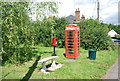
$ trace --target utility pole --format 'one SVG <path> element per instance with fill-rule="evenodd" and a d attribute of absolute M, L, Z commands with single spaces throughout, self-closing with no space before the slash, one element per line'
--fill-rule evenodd
<path fill-rule="evenodd" d="M 97 0 L 97 18 L 99 22 L 99 13 L 100 5 L 99 0 Z"/>

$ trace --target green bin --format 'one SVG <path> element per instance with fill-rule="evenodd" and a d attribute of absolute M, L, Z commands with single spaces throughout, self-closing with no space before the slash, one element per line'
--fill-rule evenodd
<path fill-rule="evenodd" d="M 98 50 L 94 49 L 88 49 L 89 53 L 88 59 L 89 58 L 91 60 L 96 60 L 96 51 Z"/>

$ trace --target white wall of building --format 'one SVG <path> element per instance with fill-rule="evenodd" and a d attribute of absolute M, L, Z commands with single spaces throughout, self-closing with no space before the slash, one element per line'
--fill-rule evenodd
<path fill-rule="evenodd" d="M 114 30 L 110 30 L 108 33 L 108 35 L 111 37 L 115 37 L 113 36 L 118 35 Z"/>

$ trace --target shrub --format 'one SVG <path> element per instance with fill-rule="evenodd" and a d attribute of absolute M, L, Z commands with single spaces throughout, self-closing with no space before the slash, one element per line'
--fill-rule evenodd
<path fill-rule="evenodd" d="M 41 22 L 42 21 L 37 21 L 33 23 L 33 25 L 35 32 L 34 31 L 35 37 L 34 35 L 35 39 L 34 37 L 35 41 L 34 39 L 35 43 L 34 41 L 35 45 L 36 45 L 40 43 L 44 45 L 42 46 L 51 46 L 52 41 L 52 37 L 58 37 L 58 45 L 59 43 L 58 47 L 64 47 L 64 35 L 65 29 L 64 31 L 66 24 L 67 26 L 68 22 L 65 18 L 49 17 L 51 18 L 46 18 Z"/>
<path fill-rule="evenodd" d="M 90 19 L 88 20 L 86 20 L 79 23 L 75 23 L 79 25 L 80 25 L 80 27 L 81 31 L 80 29 L 81 34 L 80 32 L 81 36 L 80 34 L 81 40 L 81 47 L 82 47 L 86 49 L 91 49 L 89 48 L 93 49 L 92 48 L 100 50 L 103 50 L 114 49 L 114 44 L 111 39 L 108 35 L 108 29 L 107 25 L 101 24 L 96 20 Z"/>

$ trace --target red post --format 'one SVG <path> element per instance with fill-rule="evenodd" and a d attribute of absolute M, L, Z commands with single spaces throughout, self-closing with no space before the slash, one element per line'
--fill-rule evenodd
<path fill-rule="evenodd" d="M 58 45 L 57 40 L 58 42 L 58 37 L 53 37 L 52 40 L 52 46 L 57 46 Z"/>
<path fill-rule="evenodd" d="M 55 49 L 56 46 L 58 46 L 58 38 L 57 37 L 53 37 L 52 40 L 52 46 L 54 46 L 54 47 L 53 51 L 54 50 L 53 56 L 56 56 Z"/>

